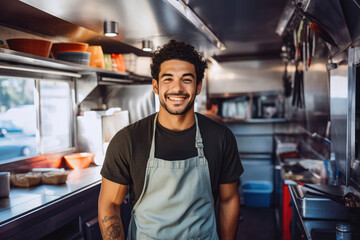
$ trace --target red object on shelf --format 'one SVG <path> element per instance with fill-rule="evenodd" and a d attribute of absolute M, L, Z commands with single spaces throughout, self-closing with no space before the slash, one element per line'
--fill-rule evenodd
<path fill-rule="evenodd" d="M 290 205 L 291 199 L 290 193 L 289 190 L 289 185 L 283 183 L 282 186 L 282 192 L 283 190 L 282 199 L 282 240 L 291 240 L 291 231 L 290 233 L 291 226 L 292 210 L 292 206 Z"/>
<path fill-rule="evenodd" d="M 125 72 L 125 62 L 122 54 L 111 54 L 112 64 L 112 69 L 119 72 Z"/>
<path fill-rule="evenodd" d="M 35 55 L 43 57 L 48 57 L 51 49 L 52 43 L 50 40 L 38 39 L 19 38 L 16 38 L 12 39 L 8 39 L 6 40 L 10 49 L 13 50 L 26 53 Z"/>

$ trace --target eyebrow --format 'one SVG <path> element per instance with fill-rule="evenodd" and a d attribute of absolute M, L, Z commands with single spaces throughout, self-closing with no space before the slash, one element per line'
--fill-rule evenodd
<path fill-rule="evenodd" d="M 181 76 L 183 77 L 190 76 L 194 78 L 195 80 L 195 76 L 191 73 L 185 73 Z M 161 75 L 161 78 L 168 76 L 171 76 L 172 78 L 173 74 L 167 73 L 165 73 Z"/>

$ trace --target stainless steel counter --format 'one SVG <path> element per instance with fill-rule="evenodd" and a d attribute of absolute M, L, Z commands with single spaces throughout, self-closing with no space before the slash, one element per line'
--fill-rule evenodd
<path fill-rule="evenodd" d="M 301 239 L 316 240 L 331 239 L 335 239 L 336 227 L 337 222 L 349 222 L 352 226 L 352 239 L 359 239 L 360 237 L 359 225 L 353 225 L 355 224 L 350 214 L 341 213 L 338 211 L 348 211 L 343 206 L 334 202 L 332 203 L 325 203 L 332 200 L 327 199 L 321 199 L 325 201 L 322 205 L 318 205 L 316 209 L 309 207 L 308 211 L 315 211 L 315 213 L 310 214 L 309 217 L 304 217 L 304 206 L 300 206 L 304 201 L 298 201 L 297 191 L 295 185 L 291 185 L 289 188 L 293 209 L 292 213 L 291 234 L 291 239 L 294 240 Z M 357 215 L 352 217 L 357 218 Z M 329 216 L 333 216 L 330 218 Z"/>
<path fill-rule="evenodd" d="M 100 166 L 96 166 L 83 169 L 73 170 L 69 173 L 68 178 L 66 183 L 61 185 L 40 185 L 28 188 L 19 188 L 15 187 L 11 188 L 10 194 L 9 198 L 0 198 L 0 228 L 11 222 L 12 222 L 28 214 L 34 213 L 38 210 L 78 193 L 89 188 L 99 185 L 101 183 Z"/>
<path fill-rule="evenodd" d="M 336 222 L 337 221 L 325 220 L 320 220 L 312 219 L 308 220 L 301 217 L 301 215 L 299 207 L 297 204 L 296 197 L 296 192 L 295 186 L 289 186 L 289 188 L 291 199 L 293 211 L 292 218 L 293 219 L 292 226 L 292 236 L 296 234 L 295 239 L 297 235 L 305 236 L 301 239 L 306 239 L 310 240 L 313 239 L 311 235 L 311 230 L 313 229 L 317 229 L 321 228 L 326 229 L 331 229 L 335 230 Z M 298 229 L 295 229 L 294 225 L 296 225 Z"/>

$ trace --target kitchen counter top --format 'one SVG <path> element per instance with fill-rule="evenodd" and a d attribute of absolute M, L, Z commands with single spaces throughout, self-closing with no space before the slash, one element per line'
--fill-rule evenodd
<path fill-rule="evenodd" d="M 7 224 L 39 210 L 45 207 L 62 200 L 93 187 L 101 184 L 100 165 L 83 169 L 70 170 L 66 184 L 58 185 L 39 185 L 28 188 L 11 187 L 9 198 L 0 198 L 0 228 Z"/>
<path fill-rule="evenodd" d="M 321 215 L 315 216 L 317 214 L 312 213 L 313 217 L 306 218 L 302 214 L 306 213 L 305 206 L 300 206 L 296 200 L 297 196 L 296 193 L 296 189 L 295 185 L 291 185 L 289 188 L 293 210 L 293 219 L 291 228 L 292 236 L 296 239 L 321 240 L 334 239 L 336 238 L 336 224 L 339 222 L 349 222 L 349 217 L 345 213 L 341 214 L 337 214 L 339 218 L 331 218 L 325 219 L 320 216 Z M 331 203 L 323 202 L 324 209 L 311 209 L 307 211 L 319 211 L 317 212 L 322 215 L 331 210 L 333 215 L 339 209 L 335 209 L 337 203 Z M 353 239 L 359 239 L 359 235 L 358 226 L 352 226 Z M 334 206 L 330 209 L 326 209 L 328 205 Z M 327 200 L 324 197 L 323 200 Z M 303 212 L 301 215 L 301 211 Z"/>

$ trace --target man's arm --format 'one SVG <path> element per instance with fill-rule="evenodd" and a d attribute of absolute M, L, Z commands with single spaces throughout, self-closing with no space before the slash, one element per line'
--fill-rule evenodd
<path fill-rule="evenodd" d="M 234 240 L 236 236 L 237 229 L 239 216 L 240 206 L 240 200 L 238 192 L 238 181 L 233 181 L 235 182 L 224 184 L 220 184 L 219 190 L 218 215 L 219 231 L 218 229 L 220 240 Z"/>
<path fill-rule="evenodd" d="M 123 227 L 120 215 L 120 207 L 127 193 L 128 186 L 119 184 L 108 180 L 102 177 L 102 183 L 99 197 L 98 206 L 98 218 L 103 240 L 123 240 L 125 239 Z"/>

